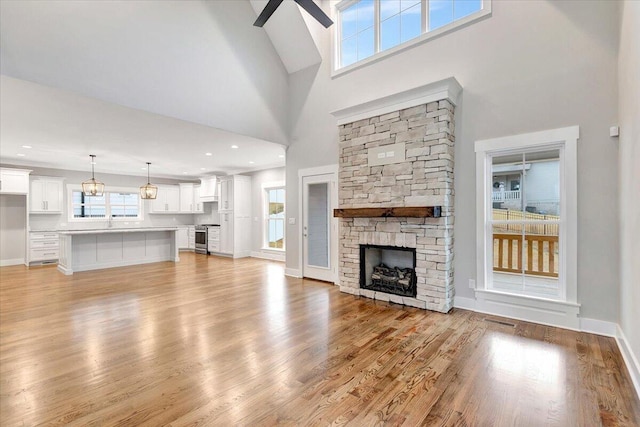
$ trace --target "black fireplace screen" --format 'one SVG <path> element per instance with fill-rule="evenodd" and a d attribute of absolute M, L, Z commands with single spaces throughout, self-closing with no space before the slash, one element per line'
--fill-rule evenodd
<path fill-rule="evenodd" d="M 360 245 L 360 288 L 403 296 L 415 297 L 417 292 L 415 266 L 416 268 L 416 252 L 414 248 L 372 245 Z"/>

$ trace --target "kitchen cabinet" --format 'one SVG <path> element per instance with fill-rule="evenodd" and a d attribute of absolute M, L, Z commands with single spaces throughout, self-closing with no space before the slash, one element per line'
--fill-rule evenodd
<path fill-rule="evenodd" d="M 200 178 L 201 181 L 200 198 L 201 203 L 208 202 L 217 202 L 219 194 L 218 189 L 218 182 L 216 176 L 209 176 Z"/>
<path fill-rule="evenodd" d="M 29 194 L 29 175 L 31 171 L 22 169 L 0 168 L 0 194 Z"/>
<path fill-rule="evenodd" d="M 194 209 L 194 213 L 204 213 L 204 204 L 201 199 L 201 185 L 194 185 L 193 189 Z"/>
<path fill-rule="evenodd" d="M 180 210 L 180 188 L 174 185 L 172 186 L 158 186 L 157 198 L 151 202 L 151 213 L 178 213 Z"/>
<path fill-rule="evenodd" d="M 179 183 L 180 193 L 180 213 L 204 213 L 203 204 L 200 199 L 201 187 L 200 185 L 195 185 L 191 183 Z"/>
<path fill-rule="evenodd" d="M 179 183 L 180 197 L 180 212 L 185 213 L 193 213 L 194 209 L 194 184 L 188 183 Z"/>
<path fill-rule="evenodd" d="M 177 231 L 177 235 L 178 247 L 180 250 L 189 248 L 189 244 L 188 227 L 178 227 Z"/>
<path fill-rule="evenodd" d="M 188 226 L 188 248 L 194 250 L 195 250 L 195 226 Z"/>
<path fill-rule="evenodd" d="M 209 253 L 221 253 L 220 240 L 221 240 L 220 235 L 220 231 L 221 227 L 213 226 L 207 227 L 208 233 L 208 243 L 207 248 Z"/>
<path fill-rule="evenodd" d="M 220 177 L 219 209 L 220 213 L 220 253 L 233 256 L 234 258 L 250 256 L 251 248 L 251 232 L 252 228 L 251 219 L 251 178 L 247 176 L 239 175 Z"/>
<path fill-rule="evenodd" d="M 63 178 L 47 177 L 33 177 L 31 182 L 30 195 L 30 213 L 43 214 L 61 214 L 63 210 Z"/>
<path fill-rule="evenodd" d="M 29 263 L 37 262 L 40 263 L 44 263 L 55 262 L 59 257 L 59 235 L 55 232 L 29 232 Z"/>

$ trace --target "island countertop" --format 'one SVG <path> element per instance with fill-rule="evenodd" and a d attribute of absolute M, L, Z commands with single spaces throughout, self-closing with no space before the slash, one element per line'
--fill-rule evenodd
<path fill-rule="evenodd" d="M 177 231 L 178 227 L 139 227 L 135 228 L 117 228 L 95 229 L 73 230 L 57 230 L 58 233 L 64 235 L 71 235 L 94 234 L 121 233 L 151 232 L 158 231 Z"/>
<path fill-rule="evenodd" d="M 58 230 L 60 254 L 57 269 L 66 275 L 81 271 L 118 267 L 164 261 L 179 262 L 178 241 L 178 227 L 157 227 L 115 228 L 75 230 Z"/>

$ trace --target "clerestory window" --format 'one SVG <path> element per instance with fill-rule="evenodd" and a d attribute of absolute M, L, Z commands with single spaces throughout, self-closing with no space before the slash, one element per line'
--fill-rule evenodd
<path fill-rule="evenodd" d="M 336 42 L 336 70 L 353 66 L 370 58 L 382 56 L 410 44 L 422 41 L 431 37 L 482 17 L 491 12 L 491 0 L 344 0 L 337 5 L 338 22 Z"/>

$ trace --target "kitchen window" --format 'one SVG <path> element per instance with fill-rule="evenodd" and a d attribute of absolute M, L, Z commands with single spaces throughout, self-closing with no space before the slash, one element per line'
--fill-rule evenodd
<path fill-rule="evenodd" d="M 265 249 L 284 250 L 285 208 L 285 189 L 283 185 L 282 186 L 268 187 L 265 188 L 265 222 Z"/>
<path fill-rule="evenodd" d="M 577 298 L 577 208 L 576 159 L 578 127 L 571 127 L 476 142 L 477 206 L 478 290 L 539 299 L 575 303 Z"/>
<path fill-rule="evenodd" d="M 375 59 L 417 43 L 421 42 L 491 14 L 491 0 L 343 0 L 336 6 L 337 18 L 335 52 L 335 71 L 351 69 Z"/>
<path fill-rule="evenodd" d="M 142 219 L 141 210 L 141 201 L 137 191 L 127 190 L 123 189 L 106 192 L 101 196 L 88 196 L 83 193 L 79 186 L 72 186 L 69 190 L 70 210 L 69 221 L 97 221 L 118 220 L 138 220 Z"/>

